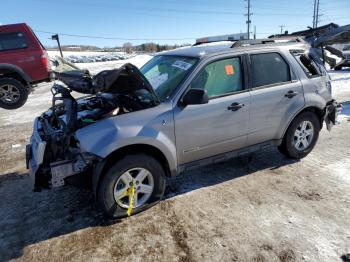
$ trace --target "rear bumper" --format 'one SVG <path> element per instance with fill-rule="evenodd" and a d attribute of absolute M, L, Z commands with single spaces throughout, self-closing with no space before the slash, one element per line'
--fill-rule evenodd
<path fill-rule="evenodd" d="M 325 111 L 324 120 L 326 124 L 328 130 L 330 131 L 333 126 L 337 124 L 338 124 L 338 115 L 340 114 L 342 106 L 339 104 L 334 100 L 333 100 L 329 102 L 328 102 L 326 106 Z"/>

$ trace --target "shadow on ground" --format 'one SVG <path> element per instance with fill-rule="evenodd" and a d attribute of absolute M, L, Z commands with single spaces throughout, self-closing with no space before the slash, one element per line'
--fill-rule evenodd
<path fill-rule="evenodd" d="M 65 235 L 89 227 L 104 227 L 121 221 L 109 221 L 103 218 L 102 214 L 98 212 L 94 198 L 89 191 L 69 186 L 52 190 L 47 190 L 40 193 L 32 193 L 30 186 L 30 180 L 27 174 L 12 173 L 0 176 L 0 194 L 2 198 L 0 205 L 0 262 L 21 257 L 23 253 L 23 249 L 27 246 L 56 237 Z M 294 161 L 286 159 L 275 150 L 262 155 L 242 157 L 184 173 L 174 178 L 168 179 L 165 195 L 165 199 L 173 198 L 178 195 L 205 187 L 211 186 L 251 174 L 259 170 L 268 169 L 272 171 L 278 167 L 294 163 Z"/>

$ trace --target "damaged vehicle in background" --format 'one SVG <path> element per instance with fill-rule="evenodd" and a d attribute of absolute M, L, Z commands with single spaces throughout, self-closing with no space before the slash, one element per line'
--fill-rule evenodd
<path fill-rule="evenodd" d="M 165 178 L 193 168 L 229 159 L 236 156 L 277 146 L 288 158 L 300 159 L 310 153 L 317 141 L 319 132 L 325 120 L 328 130 L 336 123 L 337 103 L 332 99 L 330 79 L 322 63 L 306 43 L 297 41 L 281 44 L 256 40 L 252 41 L 225 42 L 214 45 L 199 43 L 195 46 L 158 54 L 140 69 L 128 63 L 119 69 L 103 71 L 94 76 L 83 70 L 74 69 L 56 72 L 56 77 L 65 84 L 55 84 L 52 88 L 54 105 L 35 120 L 32 138 L 26 150 L 27 165 L 34 180 L 35 191 L 45 188 L 57 187 L 76 180 L 88 181 L 105 215 L 112 218 L 118 218 L 145 210 L 161 199 L 165 189 Z M 71 95 L 72 90 L 87 95 L 76 99 Z"/>

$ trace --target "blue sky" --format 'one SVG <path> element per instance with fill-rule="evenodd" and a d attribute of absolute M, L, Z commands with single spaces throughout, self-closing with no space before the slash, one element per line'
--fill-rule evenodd
<path fill-rule="evenodd" d="M 195 38 L 213 35 L 246 32 L 246 26 L 244 17 L 246 2 L 242 0 L 137 0 L 130 1 L 103 0 L 1 0 L 1 10 L 0 23 L 4 24 L 25 22 L 30 25 L 45 45 L 54 45 L 53 41 L 49 39 L 50 34 L 38 31 L 44 31 L 79 35 L 96 36 L 120 39 L 106 39 L 60 36 L 62 44 L 83 44 L 96 45 L 101 47 L 121 45 L 125 42 L 129 41 L 135 44 L 152 41 L 159 43 L 193 43 Z M 251 0 L 252 10 L 252 29 L 256 24 L 258 37 L 263 37 L 280 32 L 279 25 L 285 25 L 284 30 L 294 31 L 306 29 L 306 27 L 312 25 L 313 0 Z M 350 0 L 320 0 L 321 25 L 331 22 L 335 22 L 341 25 L 350 24 Z"/>

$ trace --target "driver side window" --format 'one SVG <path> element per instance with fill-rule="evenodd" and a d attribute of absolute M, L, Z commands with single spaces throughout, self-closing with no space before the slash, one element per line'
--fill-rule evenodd
<path fill-rule="evenodd" d="M 209 98 L 213 98 L 222 96 L 239 91 L 243 90 L 242 76 L 241 63 L 240 58 L 237 57 L 216 61 L 206 65 L 193 81 L 190 86 L 190 88 L 196 88 L 203 89 L 207 90 L 208 96 Z"/>

